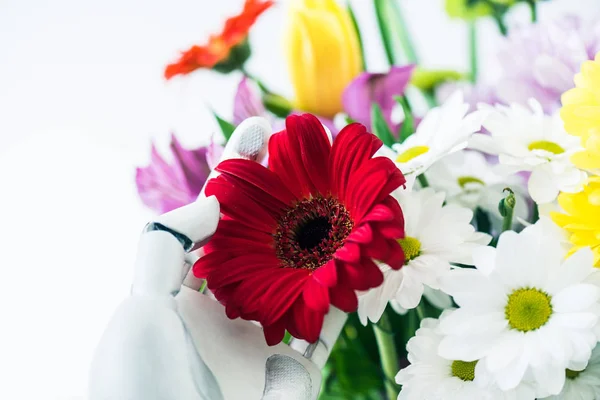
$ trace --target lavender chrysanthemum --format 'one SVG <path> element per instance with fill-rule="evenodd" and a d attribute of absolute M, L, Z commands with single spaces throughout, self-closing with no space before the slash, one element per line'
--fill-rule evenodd
<path fill-rule="evenodd" d="M 497 96 L 504 104 L 517 103 L 526 105 L 529 98 L 535 98 L 540 102 L 546 112 L 553 112 L 559 107 L 561 94 L 574 86 L 573 77 L 578 71 L 582 62 L 593 58 L 600 49 L 600 25 L 585 22 L 574 16 L 565 16 L 558 20 L 515 28 L 511 30 L 509 35 L 498 54 L 498 60 L 502 68 L 502 76 L 497 85 Z"/>

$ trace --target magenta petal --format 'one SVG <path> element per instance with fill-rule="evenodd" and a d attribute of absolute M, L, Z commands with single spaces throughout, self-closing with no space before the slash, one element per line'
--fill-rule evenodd
<path fill-rule="evenodd" d="M 214 135 L 211 137 L 211 141 L 207 148 L 206 153 L 206 161 L 208 166 L 210 170 L 214 170 L 216 166 L 220 163 L 224 149 L 225 147 L 215 142 Z"/>
<path fill-rule="evenodd" d="M 234 99 L 233 116 L 233 122 L 236 126 L 246 119 L 253 116 L 263 116 L 266 114 L 266 110 L 261 100 L 259 90 L 253 82 L 245 77 L 239 83 Z"/>
<path fill-rule="evenodd" d="M 175 135 L 172 135 L 172 141 L 170 147 L 174 157 L 174 166 L 178 166 L 180 168 L 189 189 L 191 193 L 199 194 L 210 173 L 210 169 L 207 163 L 207 147 L 202 147 L 192 150 L 188 150 L 184 148 L 177 139 Z"/>
<path fill-rule="evenodd" d="M 193 202 L 197 197 L 208 176 L 210 171 L 206 162 L 206 148 L 202 147 L 192 150 L 188 150 L 182 147 L 178 140 L 173 135 L 170 147 L 173 155 L 173 163 L 168 163 L 158 152 L 156 147 L 152 144 L 150 165 L 136 169 L 136 184 L 140 198 L 145 205 L 159 213 L 164 213 Z"/>
<path fill-rule="evenodd" d="M 384 116 L 389 125 L 393 127 L 394 131 L 398 128 L 391 121 L 392 110 L 395 104 L 394 96 L 403 94 L 406 87 L 410 80 L 415 65 L 408 65 L 404 66 L 393 66 L 388 73 L 372 73 L 364 72 L 352 81 L 346 88 L 343 94 L 343 102 L 344 108 L 348 115 L 354 120 L 368 127 L 372 125 L 370 116 L 372 103 L 377 103 L 381 107 Z"/>

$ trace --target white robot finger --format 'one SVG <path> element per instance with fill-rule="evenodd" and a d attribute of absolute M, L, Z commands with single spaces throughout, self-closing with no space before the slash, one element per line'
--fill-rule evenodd
<path fill-rule="evenodd" d="M 228 141 L 221 157 L 220 161 L 231 159 L 245 159 L 261 163 L 267 154 L 269 139 L 272 133 L 272 129 L 269 122 L 265 118 L 259 117 L 250 117 L 239 124 Z M 209 176 L 207 181 L 217 176 L 219 172 L 213 171 Z M 205 188 L 203 188 L 200 194 L 199 198 L 204 197 L 204 192 Z"/>

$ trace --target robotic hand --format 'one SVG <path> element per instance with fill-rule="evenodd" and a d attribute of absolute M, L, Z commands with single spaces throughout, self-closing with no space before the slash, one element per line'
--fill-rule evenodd
<path fill-rule="evenodd" d="M 321 381 L 321 370 L 346 320 L 346 315 L 333 307 L 326 317 L 320 339 L 314 345 L 295 339 L 288 345 L 267 346 L 260 326 L 253 322 L 227 319 L 223 306 L 210 296 L 199 291 L 200 283 L 189 271 L 196 257 L 192 252 L 205 244 L 215 232 L 220 216 L 218 202 L 214 196 L 206 198 L 202 193 L 197 202 L 165 214 L 147 225 L 140 240 L 131 294 L 117 309 L 98 346 L 91 366 L 89 386 L 89 400 L 211 400 L 264 399 L 308 400 L 317 398 Z M 260 162 L 265 155 L 271 129 L 266 119 L 250 118 L 236 129 L 224 152 L 223 158 L 242 157 Z"/>

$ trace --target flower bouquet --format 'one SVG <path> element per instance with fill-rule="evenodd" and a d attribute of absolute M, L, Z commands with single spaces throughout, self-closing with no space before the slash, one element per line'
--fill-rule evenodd
<path fill-rule="evenodd" d="M 217 197 L 222 219 L 192 270 L 219 302 L 230 319 L 241 318 L 259 323 L 269 345 L 298 340 L 316 343 L 328 314 L 334 308 L 350 314 L 325 366 L 320 399 L 334 399 L 600 399 L 600 273 L 600 191 L 600 54 L 600 24 L 568 16 L 538 22 L 537 10 L 544 5 L 536 0 L 446 0 L 447 13 L 467 24 L 471 71 L 429 70 L 421 63 L 403 18 L 401 1 L 371 0 L 389 68 L 375 73 L 366 66 L 361 30 L 351 5 L 332 0 L 293 0 L 284 5 L 268 0 L 246 0 L 242 12 L 226 21 L 221 32 L 186 50 L 164 70 L 167 81 L 202 72 L 241 75 L 230 120 L 215 114 L 221 133 L 206 147 L 186 150 L 173 135 L 169 162 L 153 147 L 151 165 L 137 169 L 137 188 L 144 203 L 161 214 L 192 202 L 200 195 Z M 284 38 L 294 97 L 289 99 L 269 89 L 268 77 L 254 76 L 244 67 L 252 52 L 248 34 L 261 15 L 274 6 L 288 7 Z M 223 157 L 223 148 L 241 121 L 256 117 L 273 129 L 264 161 Z M 492 84 L 478 79 L 477 34 L 480 19 L 493 19 L 503 40 L 497 51 L 501 74 Z M 530 8 L 531 22 L 514 27 L 504 21 L 514 8 Z"/>

